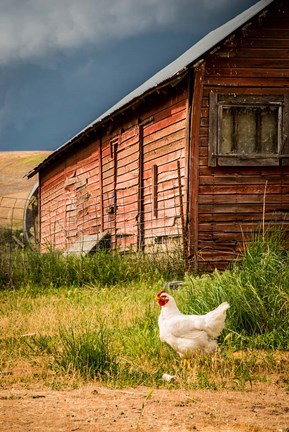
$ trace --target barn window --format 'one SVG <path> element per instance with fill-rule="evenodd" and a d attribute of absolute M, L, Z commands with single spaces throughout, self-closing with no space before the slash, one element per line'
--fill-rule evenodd
<path fill-rule="evenodd" d="M 285 137 L 284 128 L 288 129 L 288 116 L 287 99 L 283 96 L 269 95 L 243 96 L 245 95 L 217 94 L 212 92 L 210 98 L 209 159 L 209 166 L 227 166 L 236 165 L 240 166 L 253 165 L 279 165 L 289 160 L 287 145 Z"/>

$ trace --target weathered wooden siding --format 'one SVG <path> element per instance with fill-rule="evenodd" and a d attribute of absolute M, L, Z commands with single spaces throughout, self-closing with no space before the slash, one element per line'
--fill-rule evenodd
<path fill-rule="evenodd" d="M 162 95 L 153 95 L 146 104 L 125 117 L 125 121 L 118 123 L 117 131 L 106 136 L 103 146 L 102 157 L 104 228 L 112 234 L 112 248 L 118 247 L 122 250 L 146 250 L 152 246 L 162 247 L 172 240 L 181 242 L 180 203 L 177 163 L 179 161 L 181 168 L 180 180 L 183 185 L 182 200 L 185 196 L 184 185 L 184 154 L 186 130 L 186 114 L 187 106 L 186 86 L 169 89 L 169 97 Z"/>
<path fill-rule="evenodd" d="M 138 193 L 139 171 L 139 129 L 137 125 L 123 132 L 119 139 L 118 150 L 117 168 L 116 189 L 117 204 L 116 215 L 116 245 L 122 250 L 133 249 L 137 249 L 137 227 L 138 205 Z"/>
<path fill-rule="evenodd" d="M 181 242 L 180 199 L 185 197 L 184 166 L 184 151 L 186 144 L 186 126 L 187 106 L 186 85 L 184 84 L 168 89 L 168 94 L 153 95 L 142 105 L 99 130 L 93 142 L 82 141 L 78 146 L 69 151 L 60 159 L 41 174 L 41 238 L 42 250 L 50 246 L 64 251 L 82 235 L 106 232 L 110 235 L 112 248 L 123 250 L 143 250 L 152 245 L 166 244 L 172 240 Z M 180 180 L 182 187 L 177 187 Z"/>
<path fill-rule="evenodd" d="M 100 197 L 99 174 L 99 141 L 91 143 L 68 156 L 61 162 L 42 173 L 40 193 L 41 197 L 41 222 L 40 239 L 42 250 L 52 247 L 57 249 L 64 250 L 78 238 L 83 234 L 91 234 L 100 231 L 101 222 L 100 217 Z"/>
<path fill-rule="evenodd" d="M 144 243 L 148 249 L 152 244 L 164 248 L 169 247 L 176 242 L 180 244 L 182 236 L 182 230 L 180 210 L 180 201 L 185 199 L 185 189 L 184 174 L 186 138 L 187 97 L 186 92 L 182 92 L 173 99 L 169 99 L 161 108 L 161 110 L 155 113 L 153 122 L 145 126 L 143 132 L 143 174 L 144 182 L 143 203 Z M 181 168 L 180 176 L 181 176 L 182 187 L 180 191 L 178 184 L 178 161 Z"/>
<path fill-rule="evenodd" d="M 289 204 L 289 167 L 208 167 L 209 107 L 209 95 L 212 90 L 222 93 L 251 94 L 283 94 L 289 92 L 289 10 L 287 5 L 279 11 L 277 7 L 258 18 L 237 33 L 213 54 L 205 58 L 205 70 L 202 102 L 199 146 L 199 200 L 198 223 L 198 252 L 200 265 L 222 267 L 235 258 L 253 232 L 261 226 L 264 212 L 265 222 L 277 222 L 285 227 L 288 220 Z"/>
<path fill-rule="evenodd" d="M 128 127 L 128 129 L 113 136 L 107 136 L 103 144 L 102 159 L 103 195 L 103 207 L 104 229 L 110 233 L 112 241 L 111 248 L 119 248 L 123 250 L 127 248 L 136 249 L 137 239 L 138 190 L 139 162 L 139 136 L 138 125 Z"/>

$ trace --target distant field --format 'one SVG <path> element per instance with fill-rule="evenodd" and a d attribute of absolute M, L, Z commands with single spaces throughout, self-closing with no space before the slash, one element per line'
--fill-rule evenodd
<path fill-rule="evenodd" d="M 23 215 L 23 209 L 27 198 L 34 184 L 37 180 L 37 176 L 29 180 L 24 176 L 28 172 L 51 153 L 47 151 L 17 151 L 13 152 L 0 152 L 0 226 L 19 226 L 21 223 Z"/>

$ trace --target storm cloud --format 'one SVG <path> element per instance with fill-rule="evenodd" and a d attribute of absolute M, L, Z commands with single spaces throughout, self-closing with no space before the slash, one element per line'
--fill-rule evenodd
<path fill-rule="evenodd" d="M 252 5 L 257 0 L 0 0 L 0 151 L 13 150 L 53 150 L 69 139 L 126 95 L 180 55 L 209 32 Z"/>
<path fill-rule="evenodd" d="M 76 49 L 88 44 L 96 46 L 101 46 L 113 40 L 118 40 L 154 31 L 158 33 L 166 31 L 176 32 L 180 31 L 189 31 L 196 34 L 205 32 L 209 22 L 218 21 L 218 17 L 223 15 L 229 4 L 231 9 L 243 3 L 244 7 L 253 2 L 242 0 L 177 0 L 60 0 L 1 0 L 0 5 L 0 65 L 19 60 L 23 61 L 39 57 L 43 57 L 54 52 Z"/>

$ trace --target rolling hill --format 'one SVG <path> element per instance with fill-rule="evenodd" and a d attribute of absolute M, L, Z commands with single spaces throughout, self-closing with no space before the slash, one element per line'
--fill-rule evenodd
<path fill-rule="evenodd" d="M 0 226 L 11 227 L 21 227 L 23 216 L 23 211 L 26 201 L 33 186 L 37 180 L 37 176 L 29 180 L 24 176 L 28 172 L 51 153 L 47 151 L 17 151 L 13 152 L 0 152 Z"/>

